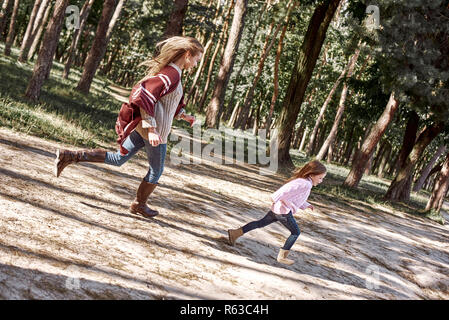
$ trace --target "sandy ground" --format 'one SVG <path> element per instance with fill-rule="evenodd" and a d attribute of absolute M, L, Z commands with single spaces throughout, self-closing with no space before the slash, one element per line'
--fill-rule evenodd
<path fill-rule="evenodd" d="M 147 170 L 147 160 L 143 152 L 120 168 L 101 164 L 78 164 L 67 167 L 59 179 L 53 176 L 54 151 L 64 145 L 0 128 L 0 234 L 0 298 L 5 299 L 449 299 L 449 224 L 442 225 L 381 207 L 372 208 L 361 203 L 336 203 L 312 194 L 310 201 L 316 208 L 297 214 L 297 220 L 302 232 L 290 255 L 297 262 L 292 266 L 279 265 L 275 259 L 279 250 L 289 233 L 280 223 L 253 231 L 239 239 L 235 247 L 228 246 L 226 230 L 262 217 L 270 206 L 269 195 L 282 185 L 282 176 L 260 176 L 256 167 L 248 165 L 220 165 L 212 163 L 172 165 L 168 159 L 160 184 L 150 199 L 152 207 L 160 211 L 160 215 L 150 220 L 128 212 L 128 206 L 134 197 L 136 188 Z"/>

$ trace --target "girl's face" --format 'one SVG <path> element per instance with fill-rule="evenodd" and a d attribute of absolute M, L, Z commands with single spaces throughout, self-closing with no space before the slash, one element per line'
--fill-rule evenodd
<path fill-rule="evenodd" d="M 321 173 L 323 174 L 314 175 L 310 175 L 310 177 L 312 181 L 313 186 L 316 186 L 321 183 L 326 175 L 326 173 Z"/>
<path fill-rule="evenodd" d="M 185 58 L 184 65 L 184 69 L 189 69 L 195 67 L 202 57 L 202 53 L 200 52 L 194 56 L 191 55 L 189 51 L 187 51 L 184 57 Z"/>

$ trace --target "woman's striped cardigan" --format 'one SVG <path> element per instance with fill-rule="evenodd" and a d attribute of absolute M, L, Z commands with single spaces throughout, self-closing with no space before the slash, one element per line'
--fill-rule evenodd
<path fill-rule="evenodd" d="M 143 108 L 150 117 L 154 117 L 154 108 L 157 101 L 163 96 L 173 91 L 177 86 L 180 80 L 180 73 L 173 67 L 167 64 L 160 72 L 146 80 L 135 85 L 130 94 L 128 103 L 123 103 L 117 119 L 115 128 L 118 135 L 117 141 L 120 146 L 120 151 L 124 156 L 128 151 L 121 145 L 142 119 L 140 113 L 139 108 Z M 183 97 L 181 99 L 174 116 L 177 116 L 185 105 Z"/>

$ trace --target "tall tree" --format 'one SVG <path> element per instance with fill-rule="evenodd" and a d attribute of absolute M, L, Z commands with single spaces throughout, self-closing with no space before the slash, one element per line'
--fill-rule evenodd
<path fill-rule="evenodd" d="M 11 0 L 5 0 L 2 5 L 0 9 L 0 41 L 5 41 L 5 39 L 3 35 L 6 27 L 7 25 L 7 21 L 13 8 L 13 1 Z"/>
<path fill-rule="evenodd" d="M 287 13 L 278 24 L 273 34 L 272 34 L 272 29 L 274 25 L 274 21 L 273 21 L 267 34 L 265 43 L 259 59 L 257 71 L 250 88 L 245 98 L 242 109 L 235 125 L 239 127 L 243 130 L 248 119 L 249 113 L 252 103 L 254 97 L 254 93 L 258 82 L 262 74 L 263 68 L 267 57 L 277 37 L 277 35 L 283 25 L 284 25 L 286 17 L 288 16 L 291 10 L 292 1 L 290 0 L 287 6 Z"/>
<path fill-rule="evenodd" d="M 182 33 L 183 23 L 185 15 L 187 10 L 188 4 L 188 0 L 174 0 L 174 6 L 172 11 L 166 28 L 163 37 L 165 39 L 172 36 L 181 35 Z"/>
<path fill-rule="evenodd" d="M 14 6 L 12 14 L 8 33 L 5 46 L 5 50 L 4 52 L 6 56 L 9 56 L 11 51 L 11 47 L 14 41 L 17 17 L 19 6 L 19 0 L 15 0 L 14 2 Z"/>
<path fill-rule="evenodd" d="M 426 206 L 426 210 L 431 210 L 439 212 L 443 204 L 445 196 L 449 188 L 449 152 L 446 157 L 436 182 L 431 196 Z"/>
<path fill-rule="evenodd" d="M 84 94 L 88 94 L 96 71 L 106 51 L 107 45 L 109 40 L 107 36 L 109 31 L 109 26 L 115 11 L 116 4 L 116 0 L 105 0 L 103 4 L 103 8 L 100 20 L 98 24 L 95 37 L 91 48 L 86 59 L 82 75 L 76 89 Z M 120 0 L 119 5 L 123 4 L 123 0 Z"/>
<path fill-rule="evenodd" d="M 399 106 L 399 101 L 395 97 L 394 91 L 390 96 L 388 103 L 383 113 L 369 132 L 368 136 L 365 139 L 360 149 L 356 153 L 353 160 L 351 169 L 343 184 L 349 187 L 357 187 L 362 177 L 371 156 L 374 151 L 377 144 L 386 130 Z"/>
<path fill-rule="evenodd" d="M 53 15 L 47 27 L 44 35 L 42 48 L 39 53 L 39 55 L 35 63 L 33 73 L 25 93 L 26 97 L 34 101 L 39 99 L 41 88 L 44 82 L 49 66 L 50 66 L 59 40 L 66 8 L 68 4 L 68 0 L 57 0 L 55 4 Z"/>
<path fill-rule="evenodd" d="M 344 77 L 347 72 L 349 67 L 353 64 L 353 60 L 355 55 L 350 58 L 348 63 L 335 82 L 333 86 L 321 108 L 317 120 L 316 118 L 315 124 L 311 132 L 309 139 L 307 150 L 307 155 L 310 156 L 312 155 L 313 147 L 315 143 L 317 132 L 328 106 L 332 99 L 340 83 L 344 78 Z"/>
<path fill-rule="evenodd" d="M 426 165 L 422 170 L 419 175 L 419 177 L 415 183 L 413 189 L 413 191 L 417 192 L 422 189 L 422 187 L 430 172 L 433 167 L 440 156 L 447 151 L 447 147 L 446 147 L 443 142 L 438 148 L 434 155 L 432 157 Z"/>
<path fill-rule="evenodd" d="M 27 60 L 28 56 L 28 52 L 31 46 L 34 39 L 35 33 L 35 28 L 38 23 L 39 25 L 41 20 L 42 20 L 45 8 L 41 4 L 46 4 L 49 0 L 36 0 L 27 26 L 26 32 L 23 39 L 20 50 L 19 54 L 18 61 L 23 62 Z"/>
<path fill-rule="evenodd" d="M 392 200 L 407 201 L 410 197 L 410 190 L 411 186 L 409 180 L 418 161 L 424 150 L 443 129 L 446 124 L 442 121 L 434 123 L 425 128 L 418 137 L 411 151 L 408 155 L 396 176 L 392 182 L 385 196 L 385 199 Z"/>
<path fill-rule="evenodd" d="M 75 58 L 79 42 L 83 31 L 87 22 L 88 17 L 92 6 L 95 0 L 86 0 L 81 10 L 80 15 L 80 23 L 79 28 L 74 31 L 73 36 L 72 42 L 67 56 L 63 73 L 63 78 L 67 80 L 74 58 Z"/>
<path fill-rule="evenodd" d="M 311 18 L 293 70 L 284 100 L 281 112 L 277 122 L 278 129 L 275 139 L 277 139 L 278 149 L 278 160 L 281 165 L 293 165 L 289 152 L 291 142 L 292 134 L 301 105 L 303 101 L 305 92 L 323 44 L 328 27 L 341 0 L 328 0 L 322 2 L 317 5 Z"/>
<path fill-rule="evenodd" d="M 29 50 L 28 56 L 28 60 L 32 59 L 33 56 L 36 51 L 37 48 L 42 34 L 45 28 L 46 22 L 47 22 L 50 15 L 50 12 L 52 8 L 52 3 L 50 2 L 46 7 L 44 15 L 42 20 L 38 27 L 36 29 L 36 34 L 35 34 L 33 42 Z"/>
<path fill-rule="evenodd" d="M 286 19 L 279 38 L 274 65 L 273 76 L 273 93 L 270 104 L 266 121 L 265 126 L 266 131 L 267 129 L 267 137 L 269 136 L 274 110 L 279 94 L 279 69 L 280 61 L 284 43 L 284 40 L 288 26 L 288 25 L 293 7 L 300 5 L 295 2 L 288 12 Z"/>
<path fill-rule="evenodd" d="M 324 142 L 321 148 L 316 157 L 317 160 L 322 160 L 330 147 L 334 142 L 337 135 L 337 131 L 342 117 L 345 109 L 345 104 L 347 95 L 349 89 L 347 81 L 352 75 L 361 50 L 360 45 L 356 50 L 351 60 L 350 65 L 348 69 L 347 78 L 344 82 L 339 104 L 333 124 L 330 132 L 328 136 Z"/>
<path fill-rule="evenodd" d="M 206 125 L 210 128 L 214 127 L 218 128 L 220 116 L 223 108 L 224 98 L 226 89 L 233 67 L 236 53 L 237 53 L 244 25 L 244 18 L 246 14 L 248 0 L 236 0 L 234 12 L 230 33 L 221 62 L 219 72 L 216 80 L 212 98 L 207 108 L 206 115 Z"/>
<path fill-rule="evenodd" d="M 254 29 L 251 33 L 251 37 L 249 43 L 247 47 L 242 61 L 240 64 L 239 68 L 236 73 L 233 84 L 233 87 L 228 105 L 225 112 L 224 119 L 229 119 L 229 117 L 233 111 L 234 107 L 234 103 L 237 86 L 238 82 L 239 82 L 240 76 L 244 66 L 245 66 L 249 56 L 249 54 L 253 48 L 254 43 L 257 35 L 257 32 L 262 21 L 262 19 L 266 11 L 269 4 L 269 0 L 264 2 L 262 7 L 259 12 Z"/>

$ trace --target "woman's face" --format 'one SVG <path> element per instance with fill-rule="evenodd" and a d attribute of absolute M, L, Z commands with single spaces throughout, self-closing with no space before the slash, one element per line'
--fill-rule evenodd
<path fill-rule="evenodd" d="M 312 179 L 313 186 L 316 186 L 321 183 L 326 175 L 326 173 L 321 173 L 323 174 L 314 175 L 310 175 L 311 181 Z"/>
<path fill-rule="evenodd" d="M 190 52 L 187 51 L 184 57 L 185 57 L 184 65 L 184 69 L 189 69 L 195 67 L 202 57 L 202 53 L 200 52 L 194 56 L 191 55 Z"/>

